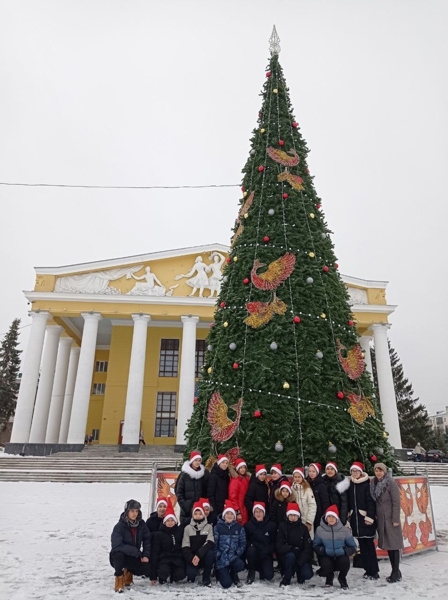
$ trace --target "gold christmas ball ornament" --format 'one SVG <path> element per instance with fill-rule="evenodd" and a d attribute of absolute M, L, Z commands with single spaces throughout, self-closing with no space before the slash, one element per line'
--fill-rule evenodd
<path fill-rule="evenodd" d="M 326 318 L 326 314 L 325 313 L 321 313 L 320 316 L 320 318 L 325 319 Z"/>
<path fill-rule="evenodd" d="M 238 258 L 236 255 L 233 259 L 234 262 L 237 262 Z"/>
<path fill-rule="evenodd" d="M 265 133 L 265 129 L 263 128 L 261 128 L 260 131 L 262 134 Z"/>
<path fill-rule="evenodd" d="M 245 214 L 244 212 L 244 218 L 247 219 L 249 215 L 248 215 L 247 211 Z"/>
<path fill-rule="evenodd" d="M 245 191 L 244 190 L 243 197 L 246 197 L 247 196 L 247 192 Z"/>
<path fill-rule="evenodd" d="M 290 388 L 290 384 L 288 382 L 284 382 L 283 385 L 283 389 L 287 389 L 286 390 Z"/>
<path fill-rule="evenodd" d="M 228 323 L 227 321 L 223 323 L 223 327 L 226 328 L 227 328 L 229 324 Z"/>
<path fill-rule="evenodd" d="M 388 437 L 386 432 L 383 432 L 383 437 L 386 438 Z"/>
<path fill-rule="evenodd" d="M 309 252 L 308 255 L 310 258 L 314 258 L 315 256 L 314 252 Z"/>
<path fill-rule="evenodd" d="M 212 367 L 210 367 L 207 369 L 207 373 L 210 374 L 212 373 Z"/>
<path fill-rule="evenodd" d="M 309 215 L 311 219 L 314 219 L 315 218 L 315 214 L 314 213 L 310 213 L 310 215 Z"/>
<path fill-rule="evenodd" d="M 274 88 L 276 89 L 273 89 L 273 93 L 276 94 L 278 93 L 278 89 Z"/>

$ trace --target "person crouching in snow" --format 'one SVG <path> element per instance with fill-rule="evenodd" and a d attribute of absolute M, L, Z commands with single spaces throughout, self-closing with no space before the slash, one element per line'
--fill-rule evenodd
<path fill-rule="evenodd" d="M 215 544 L 214 548 L 215 562 L 215 571 L 217 579 L 224 589 L 231 587 L 232 583 L 238 587 L 243 586 L 237 574 L 245 569 L 245 564 L 241 557 L 244 553 L 246 545 L 246 537 L 244 528 L 236 521 L 236 511 L 230 501 L 226 499 L 222 514 L 218 519 L 217 525 L 214 528 L 214 536 Z"/>
<path fill-rule="evenodd" d="M 183 537 L 182 546 L 182 550 L 186 563 L 187 581 L 193 583 L 198 575 L 199 569 L 203 568 L 202 583 L 205 587 L 211 587 L 210 577 L 214 562 L 214 555 L 213 551 L 214 543 L 213 526 L 207 522 L 203 506 L 200 501 L 193 504 L 193 516 L 189 524 L 185 527 Z"/>
<path fill-rule="evenodd" d="M 141 506 L 138 501 L 131 499 L 125 504 L 123 513 L 120 516 L 119 522 L 115 525 L 111 537 L 110 565 L 115 569 L 115 592 L 123 593 L 125 586 L 130 586 L 133 582 L 133 575 L 143 575 L 148 577 L 150 574 L 150 566 L 149 562 L 151 542 L 150 533 L 145 523 L 142 519 Z"/>
<path fill-rule="evenodd" d="M 245 524 L 246 542 L 247 546 L 246 553 L 246 557 L 248 568 L 247 584 L 252 584 L 255 579 L 255 574 L 257 570 L 260 575 L 260 581 L 265 580 L 271 581 L 274 575 L 273 558 L 273 554 L 275 550 L 276 530 L 276 524 L 266 517 L 266 506 L 264 502 L 255 502 L 253 509 L 253 517 Z"/>
<path fill-rule="evenodd" d="M 359 462 L 354 462 L 349 470 L 351 475 L 348 493 L 349 523 L 354 537 L 358 539 L 362 562 L 365 572 L 363 578 L 373 580 L 379 579 L 379 566 L 374 541 L 376 530 L 375 524 L 376 506 L 370 492 L 370 480 L 368 475 L 364 471 L 364 465 Z M 337 485 L 338 491 L 342 484 Z"/>
<path fill-rule="evenodd" d="M 180 528 L 169 498 L 168 499 L 168 504 L 162 524 L 159 530 L 154 537 L 151 558 L 151 569 L 150 576 L 151 582 L 154 586 L 158 577 L 160 584 L 164 584 L 170 579 L 171 583 L 180 581 L 186 577 L 185 562 L 182 552 L 182 544 L 183 530 Z"/>
<path fill-rule="evenodd" d="M 310 485 L 306 480 L 303 468 L 296 467 L 293 471 L 293 478 L 291 488 L 294 495 L 294 500 L 300 507 L 302 521 L 307 527 L 312 540 L 314 536 L 314 521 L 317 510 L 317 506 L 315 498 Z"/>
<path fill-rule="evenodd" d="M 247 522 L 249 518 L 247 509 L 244 503 L 245 498 L 249 485 L 250 475 L 247 471 L 247 464 L 242 458 L 238 458 L 235 462 L 235 468 L 229 466 L 229 470 L 231 478 L 230 480 L 228 494 L 230 500 L 237 510 L 237 522 L 244 526 Z"/>
<path fill-rule="evenodd" d="M 307 580 L 311 579 L 313 575 L 311 563 L 313 554 L 312 547 L 312 543 L 308 529 L 301 521 L 299 507 L 297 503 L 293 502 L 287 505 L 286 514 L 287 518 L 284 522 L 280 523 L 277 534 L 276 549 L 282 568 L 283 577 L 280 583 L 281 587 L 290 585 L 294 573 L 297 573 L 297 580 L 299 584 L 303 584 Z"/>
<path fill-rule="evenodd" d="M 275 490 L 274 495 L 274 500 L 272 501 L 269 513 L 269 519 L 277 525 L 277 526 L 286 519 L 287 505 L 295 500 L 290 485 L 287 481 L 283 481 L 278 489 Z"/>
<path fill-rule="evenodd" d="M 320 567 L 318 574 L 326 579 L 325 587 L 333 586 L 334 572 L 339 571 L 338 580 L 343 590 L 348 589 L 346 577 L 350 567 L 350 561 L 349 557 L 355 554 L 357 549 L 355 541 L 349 529 L 343 525 L 339 518 L 339 513 L 336 505 L 331 505 L 327 510 L 315 532 L 313 546 L 315 551 L 318 556 Z"/>
<path fill-rule="evenodd" d="M 150 532 L 151 536 L 151 542 L 152 542 L 156 532 L 159 531 L 161 525 L 166 512 L 167 506 L 167 499 L 164 497 L 158 497 L 156 503 L 156 511 L 152 512 L 149 518 L 147 519 L 146 524 Z"/>

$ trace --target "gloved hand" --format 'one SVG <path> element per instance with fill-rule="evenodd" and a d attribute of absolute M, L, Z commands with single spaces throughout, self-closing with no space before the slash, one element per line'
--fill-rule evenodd
<path fill-rule="evenodd" d="M 325 550 L 324 546 L 318 546 L 314 548 L 314 552 L 319 556 L 325 556 Z"/>

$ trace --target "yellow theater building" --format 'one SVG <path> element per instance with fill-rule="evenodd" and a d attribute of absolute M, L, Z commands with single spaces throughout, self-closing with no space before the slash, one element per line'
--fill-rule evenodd
<path fill-rule="evenodd" d="M 119 445 L 122 451 L 138 451 L 140 436 L 150 445 L 173 445 L 179 450 L 183 449 L 186 424 L 192 412 L 196 386 L 204 359 L 208 329 L 213 321 L 215 302 L 221 286 L 221 269 L 230 249 L 218 243 L 101 261 L 64 266 L 35 268 L 36 278 L 34 289 L 24 293 L 31 306 L 31 331 L 22 367 L 22 379 L 8 452 L 31 454 L 82 450 L 86 434 L 92 437 L 95 444 Z M 371 373 L 369 346 L 375 344 L 378 379 L 384 421 L 392 446 L 401 447 L 398 419 L 388 348 L 388 317 L 397 307 L 386 304 L 386 281 L 372 281 L 342 275 L 351 299 L 352 309 L 367 367 Z"/>

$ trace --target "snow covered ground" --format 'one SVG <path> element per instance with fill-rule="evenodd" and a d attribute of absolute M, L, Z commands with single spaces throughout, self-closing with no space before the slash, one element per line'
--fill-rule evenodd
<path fill-rule="evenodd" d="M 144 484 L 102 484 L 18 483 L 0 482 L 0 599 L 5 600 L 43 600 L 60 598 L 74 600 L 90 598 L 97 600 L 118 599 L 113 590 L 113 572 L 108 561 L 111 531 L 119 516 L 125 501 L 133 497 L 141 501 L 145 518 L 147 514 L 149 486 Z M 380 582 L 363 581 L 361 569 L 351 570 L 348 576 L 350 591 L 342 592 L 338 586 L 324 591 L 322 578 L 315 577 L 304 586 L 293 585 L 281 592 L 283 597 L 317 598 L 327 596 L 338 598 L 349 594 L 353 597 L 395 600 L 401 599 L 446 598 L 448 582 L 448 487 L 435 487 L 431 488 L 440 552 L 433 551 L 407 558 L 402 563 L 403 582 L 393 585 L 387 584 L 384 579 L 390 572 L 389 564 L 382 561 Z M 136 580 L 135 588 L 120 597 L 139 599 L 148 594 L 159 600 L 180 597 L 186 600 L 227 599 L 240 599 L 245 595 L 267 600 L 279 592 L 277 575 L 273 583 L 252 585 L 226 591 L 217 586 L 211 590 L 184 584 L 151 587 L 146 580 Z"/>

